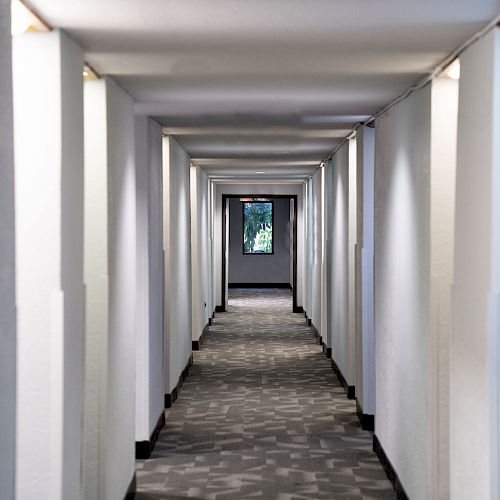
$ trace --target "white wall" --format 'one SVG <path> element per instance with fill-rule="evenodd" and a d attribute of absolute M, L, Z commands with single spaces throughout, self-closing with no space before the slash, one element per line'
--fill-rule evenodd
<path fill-rule="evenodd" d="M 373 295 L 374 221 L 374 171 L 375 149 L 375 132 L 373 128 L 364 126 L 357 130 L 356 138 L 357 150 L 357 219 L 358 223 L 357 240 L 357 268 L 360 273 L 357 280 L 358 291 L 357 296 L 356 357 L 356 396 L 364 414 L 371 415 L 375 414 L 375 357 L 373 305 L 374 299 Z"/>
<path fill-rule="evenodd" d="M 18 324 L 17 435 L 16 486 L 18 499 L 47 498 L 55 499 L 81 498 L 81 431 L 84 321 L 83 306 L 83 126 L 82 75 L 83 55 L 81 49 L 58 30 L 44 34 L 26 34 L 14 39 L 13 54 L 16 184 L 16 261 Z"/>
<path fill-rule="evenodd" d="M 10 23 L 10 1 L 0 0 L 0 69 L 0 128 L 2 132 L 0 136 L 0 232 L 1 236 L 0 241 L 0 330 L 1 334 L 0 365 L 0 442 L 0 482 L 5 500 L 12 500 L 14 496 L 15 474 L 15 406 L 16 368 L 16 322 L 15 299 L 15 267 L 14 192 L 12 82 Z"/>
<path fill-rule="evenodd" d="M 164 409 L 164 350 L 163 327 L 163 224 L 162 191 L 162 127 L 152 120 L 145 117 L 137 117 L 135 124 L 136 186 L 137 245 L 136 303 L 136 392 L 135 441 L 148 441 Z"/>
<path fill-rule="evenodd" d="M 198 166 L 192 165 L 191 170 L 191 243 L 192 265 L 192 302 L 193 306 L 192 339 L 197 340 L 199 339 L 213 312 L 210 308 L 210 253 L 209 198 L 209 186 L 207 174 Z"/>
<path fill-rule="evenodd" d="M 448 390 L 446 376 L 447 368 L 452 260 L 453 211 L 454 207 L 453 190 L 455 165 L 457 93 L 456 82 L 436 80 L 393 108 L 376 123 L 375 221 L 375 325 L 376 347 L 376 434 L 411 499 L 446 498 L 448 485 L 446 437 L 449 431 L 447 422 Z"/>
<path fill-rule="evenodd" d="M 455 259 L 452 350 L 451 355 L 451 495 L 454 500 L 474 498 L 499 498 L 498 481 L 498 426 L 499 356 L 500 264 L 500 144 L 499 140 L 500 110 L 500 30 L 496 28 L 484 38 L 468 49 L 461 57 L 461 69 L 458 128 Z"/>
<path fill-rule="evenodd" d="M 85 82 L 85 253 L 86 313 L 86 374 L 84 424 L 84 487 L 86 500 L 122 500 L 135 471 L 135 364 L 136 242 L 135 125 L 132 98 L 108 78 Z"/>
<path fill-rule="evenodd" d="M 190 202 L 190 158 L 178 143 L 171 137 L 165 137 L 163 141 L 163 227 L 165 258 L 165 323 L 166 393 L 171 393 L 175 387 L 183 370 L 186 366 L 192 351 L 192 311 L 191 280 L 191 225 Z"/>
<path fill-rule="evenodd" d="M 298 200 L 297 205 L 297 306 L 303 306 L 303 293 L 306 273 L 304 271 L 304 241 L 305 237 L 304 228 L 304 197 L 303 184 L 234 184 L 214 183 L 215 197 L 213 204 L 214 207 L 212 215 L 213 227 L 213 249 L 212 256 L 213 260 L 214 298 L 215 305 L 221 305 L 221 284 L 222 278 L 221 274 L 222 254 L 222 234 L 221 230 L 222 222 L 222 194 L 249 195 L 247 194 L 286 195 L 296 195 Z"/>

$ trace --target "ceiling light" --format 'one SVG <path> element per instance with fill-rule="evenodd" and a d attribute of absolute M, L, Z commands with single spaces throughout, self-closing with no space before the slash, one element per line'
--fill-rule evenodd
<path fill-rule="evenodd" d="M 46 32 L 50 31 L 50 27 L 43 21 L 30 9 L 20 0 L 11 0 L 11 32 L 12 36 L 16 36 L 21 35 L 26 32 Z"/>
<path fill-rule="evenodd" d="M 255 174 L 265 174 L 268 172 L 266 171 L 255 171 Z"/>
<path fill-rule="evenodd" d="M 84 80 L 95 80 L 99 79 L 99 76 L 97 72 L 87 63 L 85 63 L 83 70 L 83 76 Z"/>
<path fill-rule="evenodd" d="M 455 80 L 459 80 L 460 78 L 460 61 L 457 57 L 448 67 L 446 71 L 448 77 Z"/>

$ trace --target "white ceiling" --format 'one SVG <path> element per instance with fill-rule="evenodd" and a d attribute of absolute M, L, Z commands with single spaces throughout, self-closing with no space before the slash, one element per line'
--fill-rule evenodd
<path fill-rule="evenodd" d="M 30 4 L 53 26 L 63 28 L 84 47 L 87 60 L 102 74 L 110 75 L 135 98 L 137 112 L 153 116 L 171 132 L 197 162 L 214 175 L 256 176 L 255 170 L 266 170 L 271 176 L 308 175 L 355 123 L 364 120 L 428 73 L 447 55 L 500 12 L 500 0 L 135 0 L 30 0 Z"/>

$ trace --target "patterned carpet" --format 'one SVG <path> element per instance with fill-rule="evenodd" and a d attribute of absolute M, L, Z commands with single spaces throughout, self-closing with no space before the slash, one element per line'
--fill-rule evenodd
<path fill-rule="evenodd" d="M 302 315 L 291 313 L 291 292 L 286 290 L 264 290 L 234 289 L 230 292 L 229 312 L 218 314 L 200 351 L 194 353 L 194 364 L 173 407 L 166 411 L 166 425 L 161 433 L 151 459 L 137 462 L 138 500 L 180 499 L 184 498 L 233 500 L 249 498 L 285 500 L 310 499 L 395 499 L 395 494 L 372 450 L 372 434 L 362 430 L 355 414 L 355 403 L 348 400 Z"/>

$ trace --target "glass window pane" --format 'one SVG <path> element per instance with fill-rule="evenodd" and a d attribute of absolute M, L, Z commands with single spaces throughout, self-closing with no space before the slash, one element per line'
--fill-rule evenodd
<path fill-rule="evenodd" d="M 273 202 L 253 202 L 243 202 L 243 252 L 257 254 L 273 254 Z"/>

